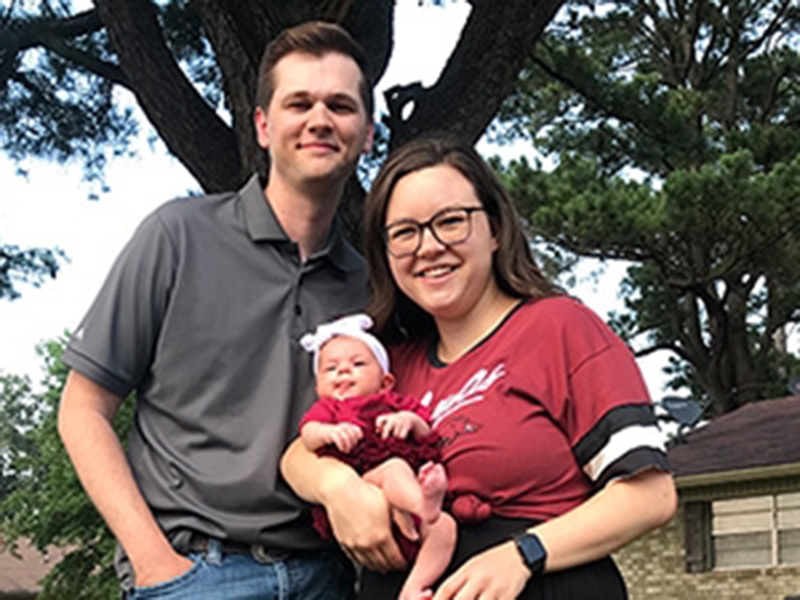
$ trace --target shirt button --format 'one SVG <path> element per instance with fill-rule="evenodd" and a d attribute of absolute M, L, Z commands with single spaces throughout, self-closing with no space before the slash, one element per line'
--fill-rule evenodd
<path fill-rule="evenodd" d="M 294 308 L 294 311 L 297 316 L 303 315 L 302 314 L 303 310 L 300 304 L 296 304 Z"/>

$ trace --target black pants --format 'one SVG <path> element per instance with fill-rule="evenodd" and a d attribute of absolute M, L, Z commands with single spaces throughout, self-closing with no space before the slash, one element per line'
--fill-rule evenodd
<path fill-rule="evenodd" d="M 546 574 L 531 579 L 518 597 L 519 600 L 628 600 L 624 582 L 613 560 L 608 557 L 597 561 L 569 569 Z M 474 525 L 459 525 L 457 546 L 449 568 L 439 583 L 475 554 L 508 540 L 513 535 L 534 525 L 529 520 L 492 517 L 488 520 Z M 405 580 L 406 573 L 394 572 L 386 574 L 364 571 L 359 582 L 358 600 L 392 600 L 396 599 Z"/>

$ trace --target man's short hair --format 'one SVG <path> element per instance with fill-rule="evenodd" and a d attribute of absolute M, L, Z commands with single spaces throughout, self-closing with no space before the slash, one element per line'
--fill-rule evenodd
<path fill-rule="evenodd" d="M 274 93 L 273 72 L 276 64 L 287 55 L 294 53 L 302 53 L 320 57 L 333 52 L 352 58 L 358 66 L 361 73 L 359 91 L 368 119 L 372 118 L 374 105 L 371 86 L 367 76 L 368 68 L 366 57 L 360 45 L 339 25 L 321 21 L 311 21 L 283 30 L 266 48 L 260 64 L 256 95 L 256 106 L 267 109 Z"/>

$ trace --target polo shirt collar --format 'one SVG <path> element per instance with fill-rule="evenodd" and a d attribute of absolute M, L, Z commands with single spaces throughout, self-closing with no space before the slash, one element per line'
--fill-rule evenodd
<path fill-rule="evenodd" d="M 287 235 L 279 223 L 271 206 L 264 196 L 264 186 L 258 174 L 252 176 L 239 192 L 243 207 L 245 226 L 250 237 L 254 241 L 291 242 Z M 313 255 L 311 259 L 316 260 L 327 256 L 333 264 L 342 270 L 349 271 L 360 269 L 363 265 L 360 257 L 349 242 L 345 239 L 337 216 L 334 221 L 325 244 L 321 250 Z"/>
<path fill-rule="evenodd" d="M 263 186 L 257 174 L 252 176 L 239 192 L 242 204 L 244 216 L 244 224 L 250 237 L 254 241 L 290 241 L 278 221 L 271 207 L 265 198 Z"/>

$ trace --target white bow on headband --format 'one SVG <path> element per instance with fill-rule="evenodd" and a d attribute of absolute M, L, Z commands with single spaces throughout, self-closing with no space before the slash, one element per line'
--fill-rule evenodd
<path fill-rule="evenodd" d="M 389 361 L 387 352 L 379 340 L 373 335 L 366 331 L 374 324 L 368 314 L 360 313 L 340 318 L 331 322 L 320 325 L 314 333 L 307 333 L 300 339 L 300 343 L 305 350 L 313 354 L 314 372 L 318 372 L 319 362 L 319 353 L 322 347 L 331 339 L 336 336 L 344 336 L 356 338 L 366 344 L 373 353 L 385 373 L 389 373 Z"/>

